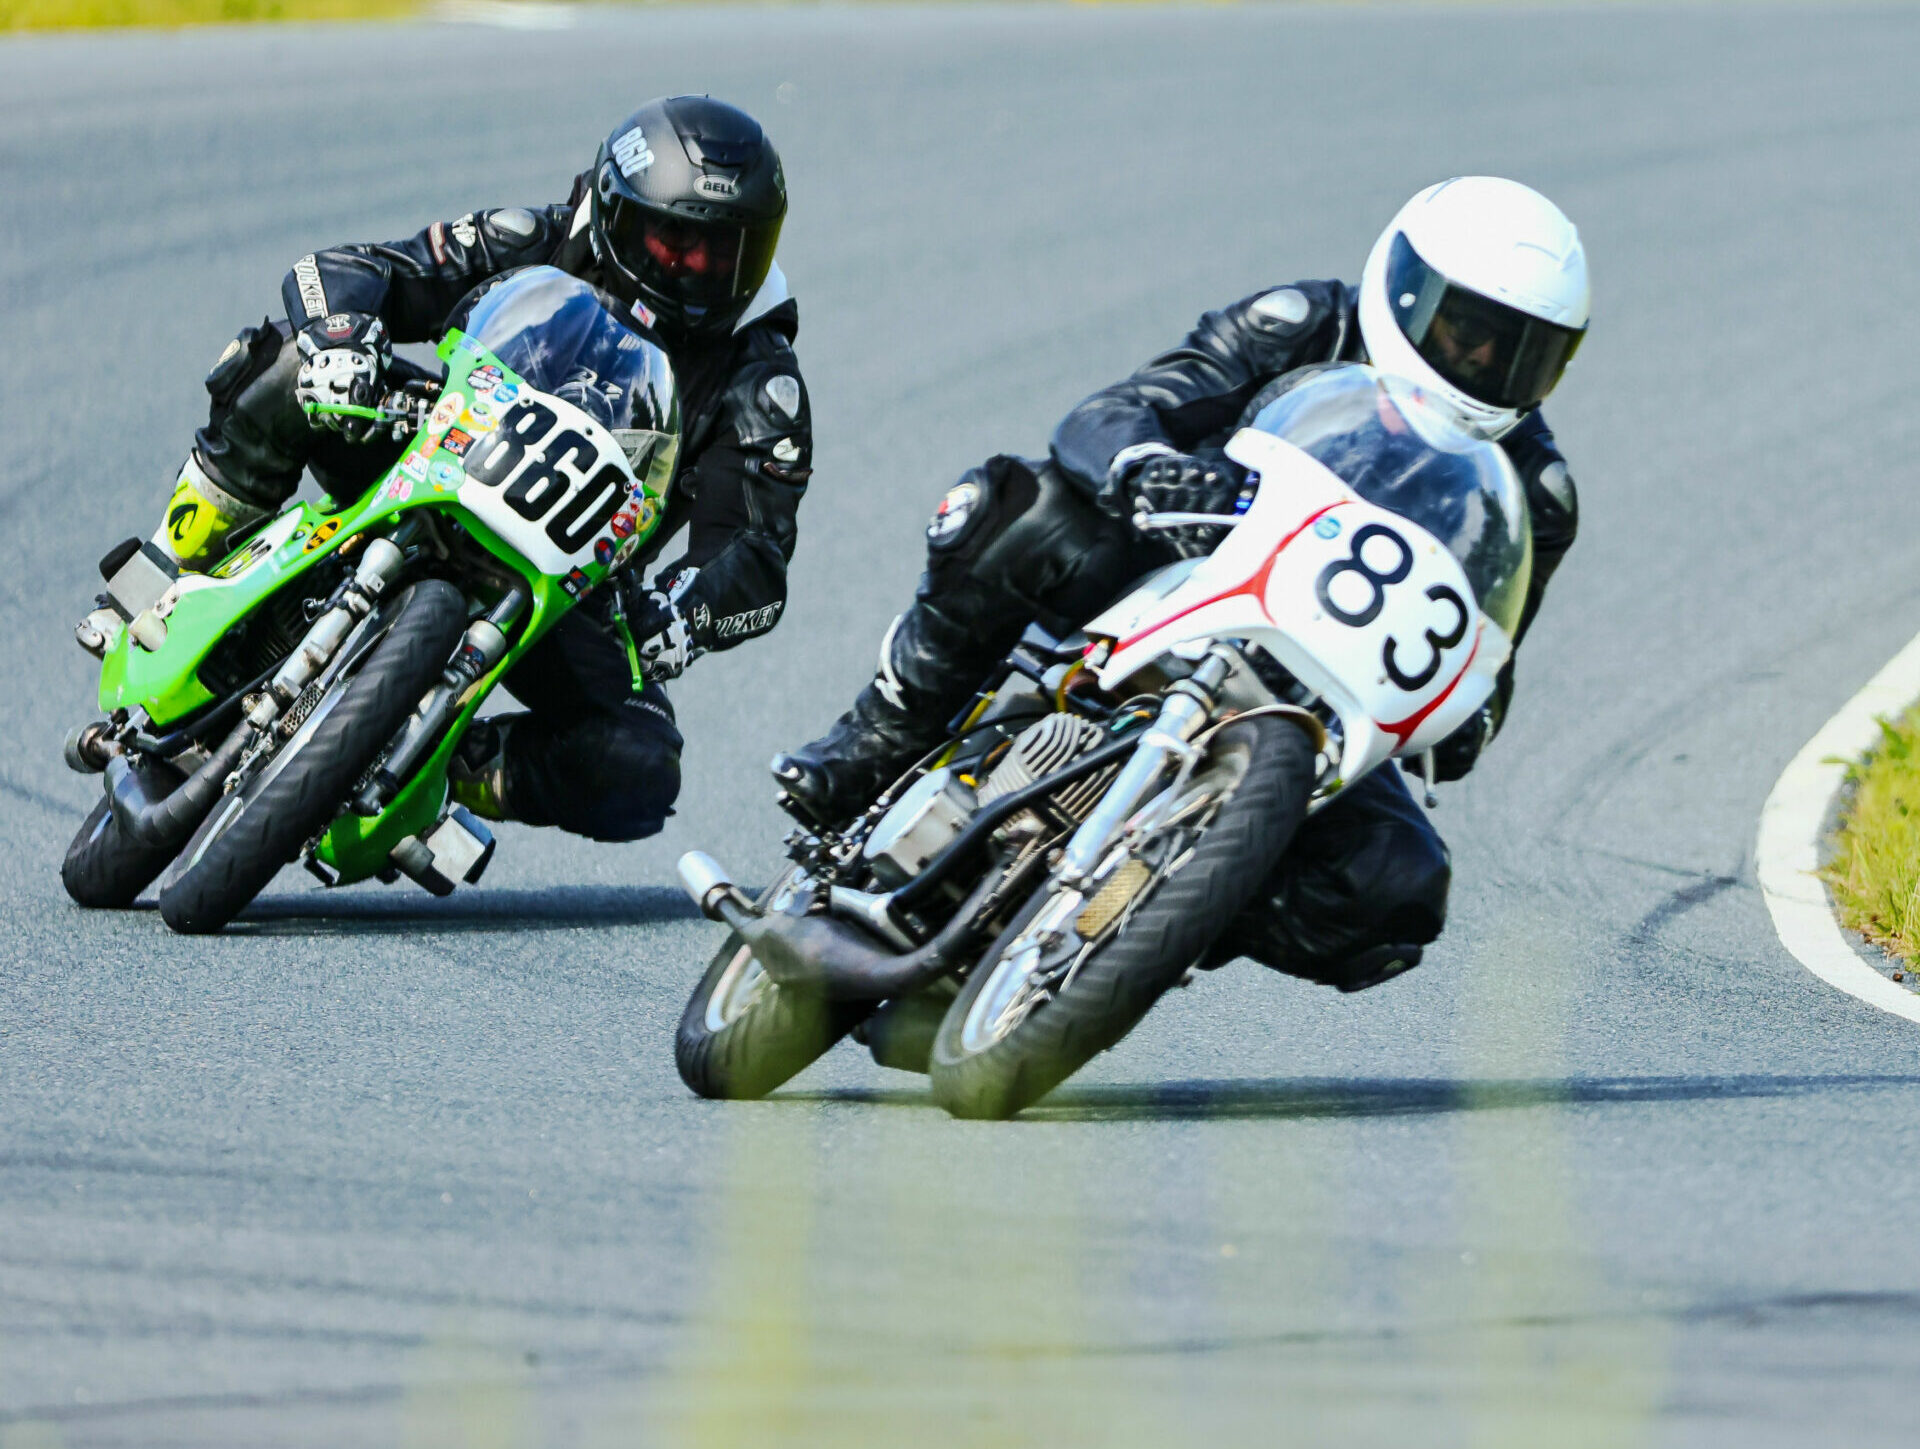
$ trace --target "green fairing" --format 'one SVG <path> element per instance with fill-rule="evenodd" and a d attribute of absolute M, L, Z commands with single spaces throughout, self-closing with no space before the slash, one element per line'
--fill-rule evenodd
<path fill-rule="evenodd" d="M 475 540 L 526 581 L 531 605 L 524 625 L 504 656 L 466 696 L 458 717 L 437 748 L 383 812 L 373 819 L 347 814 L 337 817 L 314 854 L 338 872 L 342 884 L 367 878 L 387 867 L 393 846 L 435 823 L 447 799 L 446 767 L 464 732 L 499 680 L 575 604 L 556 575 L 545 575 L 458 501 L 457 488 L 431 482 L 431 467 L 442 461 L 460 470 L 461 458 L 440 445 L 434 428 L 415 435 L 394 466 L 356 502 L 334 512 L 297 501 L 239 545 L 208 574 L 183 576 L 166 619 L 167 638 L 155 653 L 135 645 L 124 629 L 104 658 L 99 700 L 104 710 L 144 707 L 157 729 L 166 729 L 215 700 L 196 672 L 221 639 L 259 605 L 358 535 L 388 533 L 401 515 L 422 507 L 446 511 Z M 442 391 L 462 390 L 472 369 L 490 363 L 513 385 L 525 388 L 524 380 L 484 349 L 451 331 L 437 351 L 450 370 Z M 657 504 L 632 539 L 635 551 L 657 528 L 664 511 L 659 478 L 642 479 L 643 493 Z M 416 481 L 400 468 L 412 456 L 426 459 L 429 482 Z M 610 568 L 592 560 L 580 568 L 593 588 L 605 580 Z"/>

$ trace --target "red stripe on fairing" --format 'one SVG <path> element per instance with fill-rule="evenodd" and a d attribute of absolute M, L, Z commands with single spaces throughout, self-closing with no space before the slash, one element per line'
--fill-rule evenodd
<path fill-rule="evenodd" d="M 1450 695 L 1471 669 L 1474 660 L 1479 652 L 1480 638 L 1476 637 L 1475 645 L 1462 669 L 1441 693 L 1414 714 L 1401 722 L 1393 724 L 1375 721 L 1383 731 L 1396 736 L 1398 743 L 1403 745 L 1419 727 Z"/>
<path fill-rule="evenodd" d="M 1246 580 L 1216 596 L 1198 602 L 1154 624 L 1119 644 L 1114 652 L 1119 653 L 1160 630 L 1197 611 L 1232 597 L 1244 595 L 1252 597 L 1271 621 L 1272 617 L 1266 608 L 1264 597 L 1265 587 L 1279 555 L 1303 532 L 1321 517 L 1350 501 L 1343 499 L 1325 506 L 1311 515 L 1283 538 L 1259 569 Z"/>

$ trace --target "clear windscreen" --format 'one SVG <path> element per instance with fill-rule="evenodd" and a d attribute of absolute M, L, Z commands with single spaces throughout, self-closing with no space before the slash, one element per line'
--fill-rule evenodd
<path fill-rule="evenodd" d="M 617 435 L 637 475 L 664 494 L 678 454 L 680 413 L 672 366 L 664 349 L 615 312 L 616 302 L 587 283 L 551 267 L 540 266 L 517 272 L 484 294 L 470 311 L 463 331 L 533 387 L 573 403 Z"/>
<path fill-rule="evenodd" d="M 1443 543 L 1461 564 L 1481 610 L 1511 638 L 1516 634 L 1527 594 L 1531 568 L 1531 530 L 1523 486 L 1503 450 L 1493 441 L 1432 405 L 1415 385 L 1360 364 L 1344 364 L 1313 371 L 1260 410 L 1249 425 L 1283 439 L 1315 458 L 1367 501 L 1405 517 Z"/>

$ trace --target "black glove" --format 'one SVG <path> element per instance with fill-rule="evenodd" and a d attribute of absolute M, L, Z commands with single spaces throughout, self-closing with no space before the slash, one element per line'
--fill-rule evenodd
<path fill-rule="evenodd" d="M 1143 521 L 1142 515 L 1158 513 L 1234 514 L 1246 488 L 1246 471 L 1225 457 L 1201 457 L 1169 452 L 1136 457 L 1113 470 L 1096 498 L 1100 507 L 1114 517 Z M 1209 551 L 1218 541 L 1222 530 L 1209 526 L 1190 526 L 1165 529 L 1143 529 L 1143 533 L 1165 539 L 1176 551 L 1186 556 Z"/>
<path fill-rule="evenodd" d="M 367 439 L 380 425 L 376 419 L 344 415 L 318 410 L 341 405 L 371 409 L 377 406 L 384 372 L 391 361 L 391 344 L 385 324 L 376 316 L 341 311 L 309 324 L 295 339 L 302 360 L 296 379 L 295 396 L 313 427 L 335 430 L 354 442 Z"/>
<path fill-rule="evenodd" d="M 687 567 L 668 580 L 659 580 L 665 587 L 645 588 L 634 574 L 619 573 L 587 601 L 586 608 L 601 627 L 625 641 L 630 637 L 642 677 L 649 683 L 675 678 L 711 646 L 712 639 L 701 637 L 705 611 L 696 607 L 690 615 L 681 609 L 680 596 L 699 570 Z M 620 635 L 620 623 L 625 622 L 625 635 Z"/>

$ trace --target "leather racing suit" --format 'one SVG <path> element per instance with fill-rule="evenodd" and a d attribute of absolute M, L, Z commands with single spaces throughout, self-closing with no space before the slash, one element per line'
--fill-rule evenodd
<path fill-rule="evenodd" d="M 1121 450 L 1155 444 L 1202 455 L 1225 444 L 1258 394 L 1276 379 L 1304 366 L 1364 358 L 1353 289 L 1338 281 L 1305 281 L 1256 294 L 1204 316 L 1179 345 L 1074 407 L 1056 429 L 1045 461 L 999 456 L 968 472 L 948 494 L 928 531 L 928 561 L 913 606 L 894 623 L 882 646 L 879 675 L 835 732 L 839 737 L 903 708 L 922 721 L 947 721 L 1032 620 L 1059 632 L 1079 627 L 1149 569 L 1171 560 L 1167 547 L 1096 507 L 1095 498 Z M 1411 966 L 1443 927 L 1451 872 L 1447 848 L 1394 769 L 1382 767 L 1304 823 L 1267 886 L 1222 937 L 1208 964 L 1248 955 L 1290 973 L 1357 991 Z M 1525 638 L 1548 583 L 1575 536 L 1578 500 L 1564 461 L 1537 408 L 1501 440 L 1528 493 L 1533 536 L 1533 574 L 1517 637 Z M 1488 708 L 1436 751 L 1440 779 L 1463 776 L 1499 727 L 1513 692 L 1514 664 L 1509 660 Z"/>
<path fill-rule="evenodd" d="M 299 259 L 282 284 L 287 318 L 244 330 L 206 379 L 212 403 L 208 424 L 195 435 L 194 456 L 215 484 L 252 508 L 277 509 L 295 492 L 304 468 L 337 500 L 353 500 L 396 460 L 400 444 L 352 441 L 311 427 L 294 399 L 298 330 L 333 314 L 380 317 L 396 343 L 436 341 L 480 287 L 512 269 L 544 263 L 600 285 L 589 237 L 587 177 L 581 176 L 565 203 L 538 209 L 504 208 L 437 223 L 402 241 L 336 246 Z M 701 650 L 729 649 L 774 627 L 783 609 L 800 504 L 811 470 L 810 408 L 792 348 L 799 315 L 777 266 L 730 333 L 681 337 L 666 332 L 643 304 L 633 314 L 663 337 L 674 365 L 683 423 L 681 461 L 660 528 L 618 578 L 636 640 L 669 623 L 638 583 L 670 539 L 685 529 L 685 551 L 655 573 L 655 587 L 684 584 L 675 601 Z M 681 739 L 664 689 L 655 682 L 636 694 L 625 648 L 596 620 L 592 602 L 565 617 L 503 680 L 529 712 L 500 721 L 497 803 L 503 816 L 607 840 L 636 840 L 660 830 L 678 792 Z M 404 379 L 412 365 L 395 358 L 388 375 Z"/>

